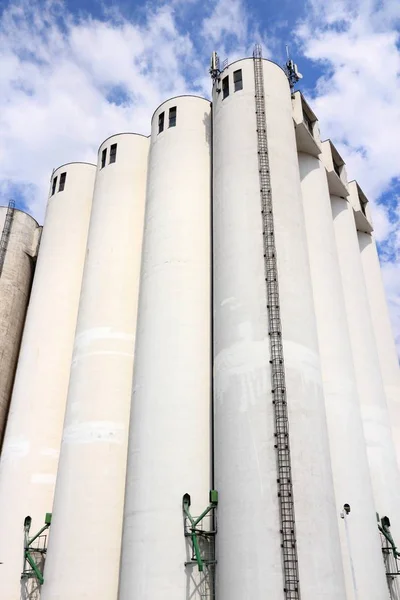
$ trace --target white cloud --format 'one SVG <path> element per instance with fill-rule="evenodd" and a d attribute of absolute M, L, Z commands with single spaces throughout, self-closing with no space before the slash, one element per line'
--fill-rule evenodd
<path fill-rule="evenodd" d="M 118 16 L 110 17 L 105 21 L 84 17 L 75 20 L 59 2 L 50 0 L 44 4 L 30 4 L 23 2 L 12 4 L 4 11 L 0 21 L 0 60 L 2 64 L 0 79 L 0 152 L 1 190 L 6 196 L 16 189 L 23 197 L 28 209 L 38 218 L 42 219 L 46 201 L 49 177 L 53 168 L 65 162 L 76 160 L 95 161 L 97 146 L 110 134 L 122 131 L 149 132 L 151 114 L 159 103 L 169 96 L 190 92 L 206 94 L 207 90 L 190 83 L 184 76 L 185 68 L 201 71 L 203 67 L 196 58 L 192 42 L 187 34 L 178 31 L 172 8 L 165 5 L 147 12 L 146 19 L 140 25 Z"/>
<path fill-rule="evenodd" d="M 323 0 L 310 0 L 308 18 L 296 30 L 304 55 L 320 67 L 325 73 L 318 81 L 315 89 L 309 91 L 310 101 L 320 121 L 323 137 L 331 137 L 346 161 L 349 179 L 356 178 L 373 203 L 373 214 L 376 236 L 382 251 L 381 257 L 386 289 L 390 304 L 392 321 L 400 347 L 400 284 L 399 270 L 392 262 L 400 257 L 399 216 L 399 204 L 390 207 L 378 202 L 380 196 L 394 187 L 400 175 L 399 151 L 400 121 L 400 54 L 399 45 L 400 35 L 397 28 L 400 18 L 400 4 L 389 0 L 338 0 L 328 3 Z"/>
<path fill-rule="evenodd" d="M 210 4 L 210 11 L 203 6 L 204 17 L 197 23 L 190 23 L 188 3 L 180 0 L 171 0 L 145 5 L 138 18 L 127 19 L 115 8 L 99 19 L 89 15 L 73 16 L 61 0 L 16 0 L 5 8 L 0 19 L 0 63 L 0 185 L 5 199 L 13 193 L 23 197 L 27 209 L 41 220 L 44 213 L 49 179 L 52 169 L 66 162 L 77 160 L 95 162 L 98 145 L 111 134 L 123 131 L 149 132 L 151 115 L 160 102 L 169 97 L 182 93 L 195 93 L 208 96 L 211 86 L 207 70 L 209 53 L 216 48 L 230 53 L 230 59 L 247 52 L 246 44 L 257 35 L 256 30 L 251 31 L 241 0 L 218 0 Z M 197 0 L 191 0 L 190 4 L 201 3 Z M 190 24 L 190 33 L 185 29 Z"/>

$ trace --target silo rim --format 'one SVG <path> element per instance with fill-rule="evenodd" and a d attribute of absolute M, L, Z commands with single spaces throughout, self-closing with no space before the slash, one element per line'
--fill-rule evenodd
<path fill-rule="evenodd" d="M 109 136 L 104 140 L 103 140 L 99 146 L 97 153 L 98 154 L 100 150 L 101 147 L 110 139 L 117 136 L 124 135 L 134 135 L 146 138 L 146 139 L 150 138 L 150 135 L 146 135 L 134 132 L 130 132 L 126 131 L 128 132 L 120 132 L 113 134 Z"/>
<path fill-rule="evenodd" d="M 83 161 L 70 161 L 72 162 L 65 163 L 53 169 L 53 171 L 51 177 L 52 178 L 54 174 L 54 172 L 58 171 L 60 169 L 69 165 L 78 164 L 84 164 L 96 167 L 98 166 L 96 164 Z"/>
<path fill-rule="evenodd" d="M 228 64 L 226 68 L 220 73 L 222 74 L 225 70 L 230 68 L 234 64 L 242 61 L 249 60 L 253 61 L 253 57 L 252 56 L 250 57 L 244 57 L 236 60 L 231 63 Z M 286 76 L 285 70 L 284 69 L 281 65 L 274 61 L 273 60 L 262 57 L 263 62 L 264 61 L 269 62 L 277 66 L 284 74 Z"/>
<path fill-rule="evenodd" d="M 36 219 L 26 211 L 23 210 L 18 208 L 14 208 L 13 210 L 23 214 L 29 217 L 37 226 L 38 227 L 42 227 Z M 2 205 L 0 205 L 0 209 L 3 208 L 7 209 L 9 207 Z"/>
<path fill-rule="evenodd" d="M 172 97 L 165 100 L 155 109 L 151 118 L 151 124 L 156 113 L 160 108 L 162 105 L 170 101 L 178 98 L 189 97 L 195 98 L 199 99 L 204 100 L 210 104 L 211 104 L 211 100 L 201 96 L 193 94 L 181 94 Z"/>

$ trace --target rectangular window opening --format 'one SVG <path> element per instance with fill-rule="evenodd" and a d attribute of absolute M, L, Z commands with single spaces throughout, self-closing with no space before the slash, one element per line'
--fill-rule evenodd
<path fill-rule="evenodd" d="M 367 202 L 365 201 L 360 197 L 360 201 L 361 209 L 364 215 L 366 216 L 366 206 Z"/>
<path fill-rule="evenodd" d="M 62 173 L 61 172 L 60 178 L 59 187 L 58 191 L 60 192 L 64 190 L 65 186 L 66 178 L 66 172 Z"/>
<path fill-rule="evenodd" d="M 229 76 L 226 76 L 222 81 L 222 85 L 223 99 L 224 99 L 229 96 Z"/>
<path fill-rule="evenodd" d="M 313 137 L 313 123 L 303 106 L 303 121 L 309 132 Z"/>
<path fill-rule="evenodd" d="M 333 159 L 333 163 L 334 169 L 336 173 L 340 178 L 341 175 L 341 166 L 339 166 Z"/>
<path fill-rule="evenodd" d="M 52 184 L 52 191 L 51 195 L 55 195 L 54 194 L 56 190 L 57 180 L 57 176 L 53 179 Z"/>
<path fill-rule="evenodd" d="M 117 144 L 112 144 L 110 148 L 110 155 L 109 164 L 114 163 L 116 162 L 117 148 Z"/>
<path fill-rule="evenodd" d="M 159 114 L 158 121 L 158 133 L 161 133 L 164 129 L 164 119 L 165 113 L 163 112 Z"/>
<path fill-rule="evenodd" d="M 107 151 L 106 147 L 102 152 L 101 164 L 101 168 L 104 168 L 106 164 Z"/>
<path fill-rule="evenodd" d="M 242 90 L 243 88 L 242 70 L 240 69 L 241 70 L 234 71 L 233 75 L 234 85 L 234 91 L 236 92 Z"/>
<path fill-rule="evenodd" d="M 177 107 L 175 106 L 176 107 L 171 107 L 169 110 L 169 127 L 175 127 L 176 125 L 177 111 Z"/>

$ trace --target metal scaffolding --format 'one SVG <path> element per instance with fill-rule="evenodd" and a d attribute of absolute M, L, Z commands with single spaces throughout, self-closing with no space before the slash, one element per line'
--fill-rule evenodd
<path fill-rule="evenodd" d="M 279 297 L 278 274 L 274 233 L 273 205 L 272 200 L 264 92 L 263 63 L 261 46 L 256 44 L 253 54 L 255 85 L 255 103 L 257 131 L 261 208 L 263 228 L 266 291 L 267 301 L 270 348 L 270 356 L 273 402 L 275 422 L 275 444 L 277 463 L 277 490 L 280 510 L 281 540 L 285 599 L 290 600 L 300 600 L 298 565 L 295 528 L 295 518 L 291 471 L 291 461 L 288 426 L 288 417 L 281 323 Z"/>

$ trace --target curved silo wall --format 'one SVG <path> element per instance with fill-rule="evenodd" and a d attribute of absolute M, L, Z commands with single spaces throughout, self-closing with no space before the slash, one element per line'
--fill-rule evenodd
<path fill-rule="evenodd" d="M 211 342 L 210 255 L 210 152 L 211 138 L 210 103 L 202 98 L 189 96 L 173 98 L 161 105 L 153 115 L 150 149 L 147 197 L 135 357 L 135 367 L 129 445 L 119 599 L 125 600 L 135 597 L 147 600 L 166 598 L 191 598 L 200 600 L 206 581 L 194 565 L 184 565 L 190 558 L 190 543 L 184 535 L 182 500 L 184 493 L 191 494 L 193 515 L 199 515 L 207 505 L 210 486 L 210 346 Z M 176 121 L 170 121 L 170 109 L 176 108 Z M 164 113 L 164 129 L 159 133 L 159 125 L 163 119 Z"/>
<path fill-rule="evenodd" d="M 398 469 L 378 355 L 371 319 L 367 293 L 362 266 L 353 209 L 347 200 L 331 194 L 331 200 L 335 234 L 343 287 L 359 398 L 376 510 L 381 517 L 386 515 L 390 518 L 394 539 L 400 539 L 400 521 L 397 508 L 400 491 L 400 475 Z"/>
<path fill-rule="evenodd" d="M 24 518 L 29 514 L 32 518 L 32 533 L 42 528 L 46 511 L 51 513 L 67 392 L 84 262 L 91 205 L 96 167 L 90 164 L 70 163 L 54 171 L 32 291 L 24 331 L 0 465 L 0 553 L 3 564 L 0 573 L 0 587 L 3 600 L 15 600 L 20 597 L 20 579 L 22 568 L 23 528 Z M 23 598 L 28 598 L 30 586 L 34 584 L 34 580 L 29 580 L 22 585 Z M 59 191 L 62 173 L 66 173 L 64 190 Z"/>
<path fill-rule="evenodd" d="M 373 327 L 379 358 L 380 367 L 387 400 L 392 429 L 397 456 L 397 462 L 400 467 L 400 374 L 399 359 L 394 340 L 383 283 L 379 259 L 374 236 L 368 233 L 358 231 L 358 238 L 364 275 Z"/>
<path fill-rule="evenodd" d="M 20 346 L 31 289 L 41 232 L 41 228 L 31 216 L 17 209 L 12 209 L 11 225 L 5 255 L 3 267 L 0 276 L 0 450 L 4 434 Z M 0 207 L 0 235 L 4 230 L 7 211 L 7 207 Z"/>
<path fill-rule="evenodd" d="M 356 599 L 358 594 L 362 599 L 388 598 L 388 590 L 382 557 L 381 544 L 375 518 L 375 509 L 365 443 L 344 298 L 335 238 L 327 177 L 325 169 L 319 158 L 300 151 L 298 156 L 313 290 L 323 382 L 336 502 L 336 514 L 340 528 L 344 571 L 346 576 L 347 600 Z M 350 505 L 351 511 L 348 516 L 342 511 L 345 503 Z M 341 512 L 345 518 L 340 519 Z"/>
<path fill-rule="evenodd" d="M 261 205 L 253 59 L 236 61 L 221 73 L 221 80 L 213 89 L 214 317 L 215 436 L 214 440 L 215 486 L 220 492 L 217 544 L 217 597 L 231 599 L 271 597 L 280 600 L 286 596 L 284 591 L 277 478 L 275 425 L 271 378 Z M 301 598 L 311 600 L 319 596 L 334 600 L 345 597 L 337 518 L 335 506 L 313 303 L 290 94 L 287 78 L 279 66 L 263 60 L 264 91 L 275 235 L 285 371 L 296 532 Z M 241 70 L 242 88 L 235 91 L 235 72 Z M 225 77 L 229 79 L 229 95 L 224 98 Z"/>
<path fill-rule="evenodd" d="M 75 340 L 66 414 L 57 480 L 51 536 L 46 565 L 46 580 L 41 598 L 82 599 L 94 597 L 100 600 L 115 600 L 117 594 L 122 526 L 131 390 L 145 200 L 149 138 L 133 134 L 120 134 L 107 139 L 100 147 L 81 296 Z"/>

